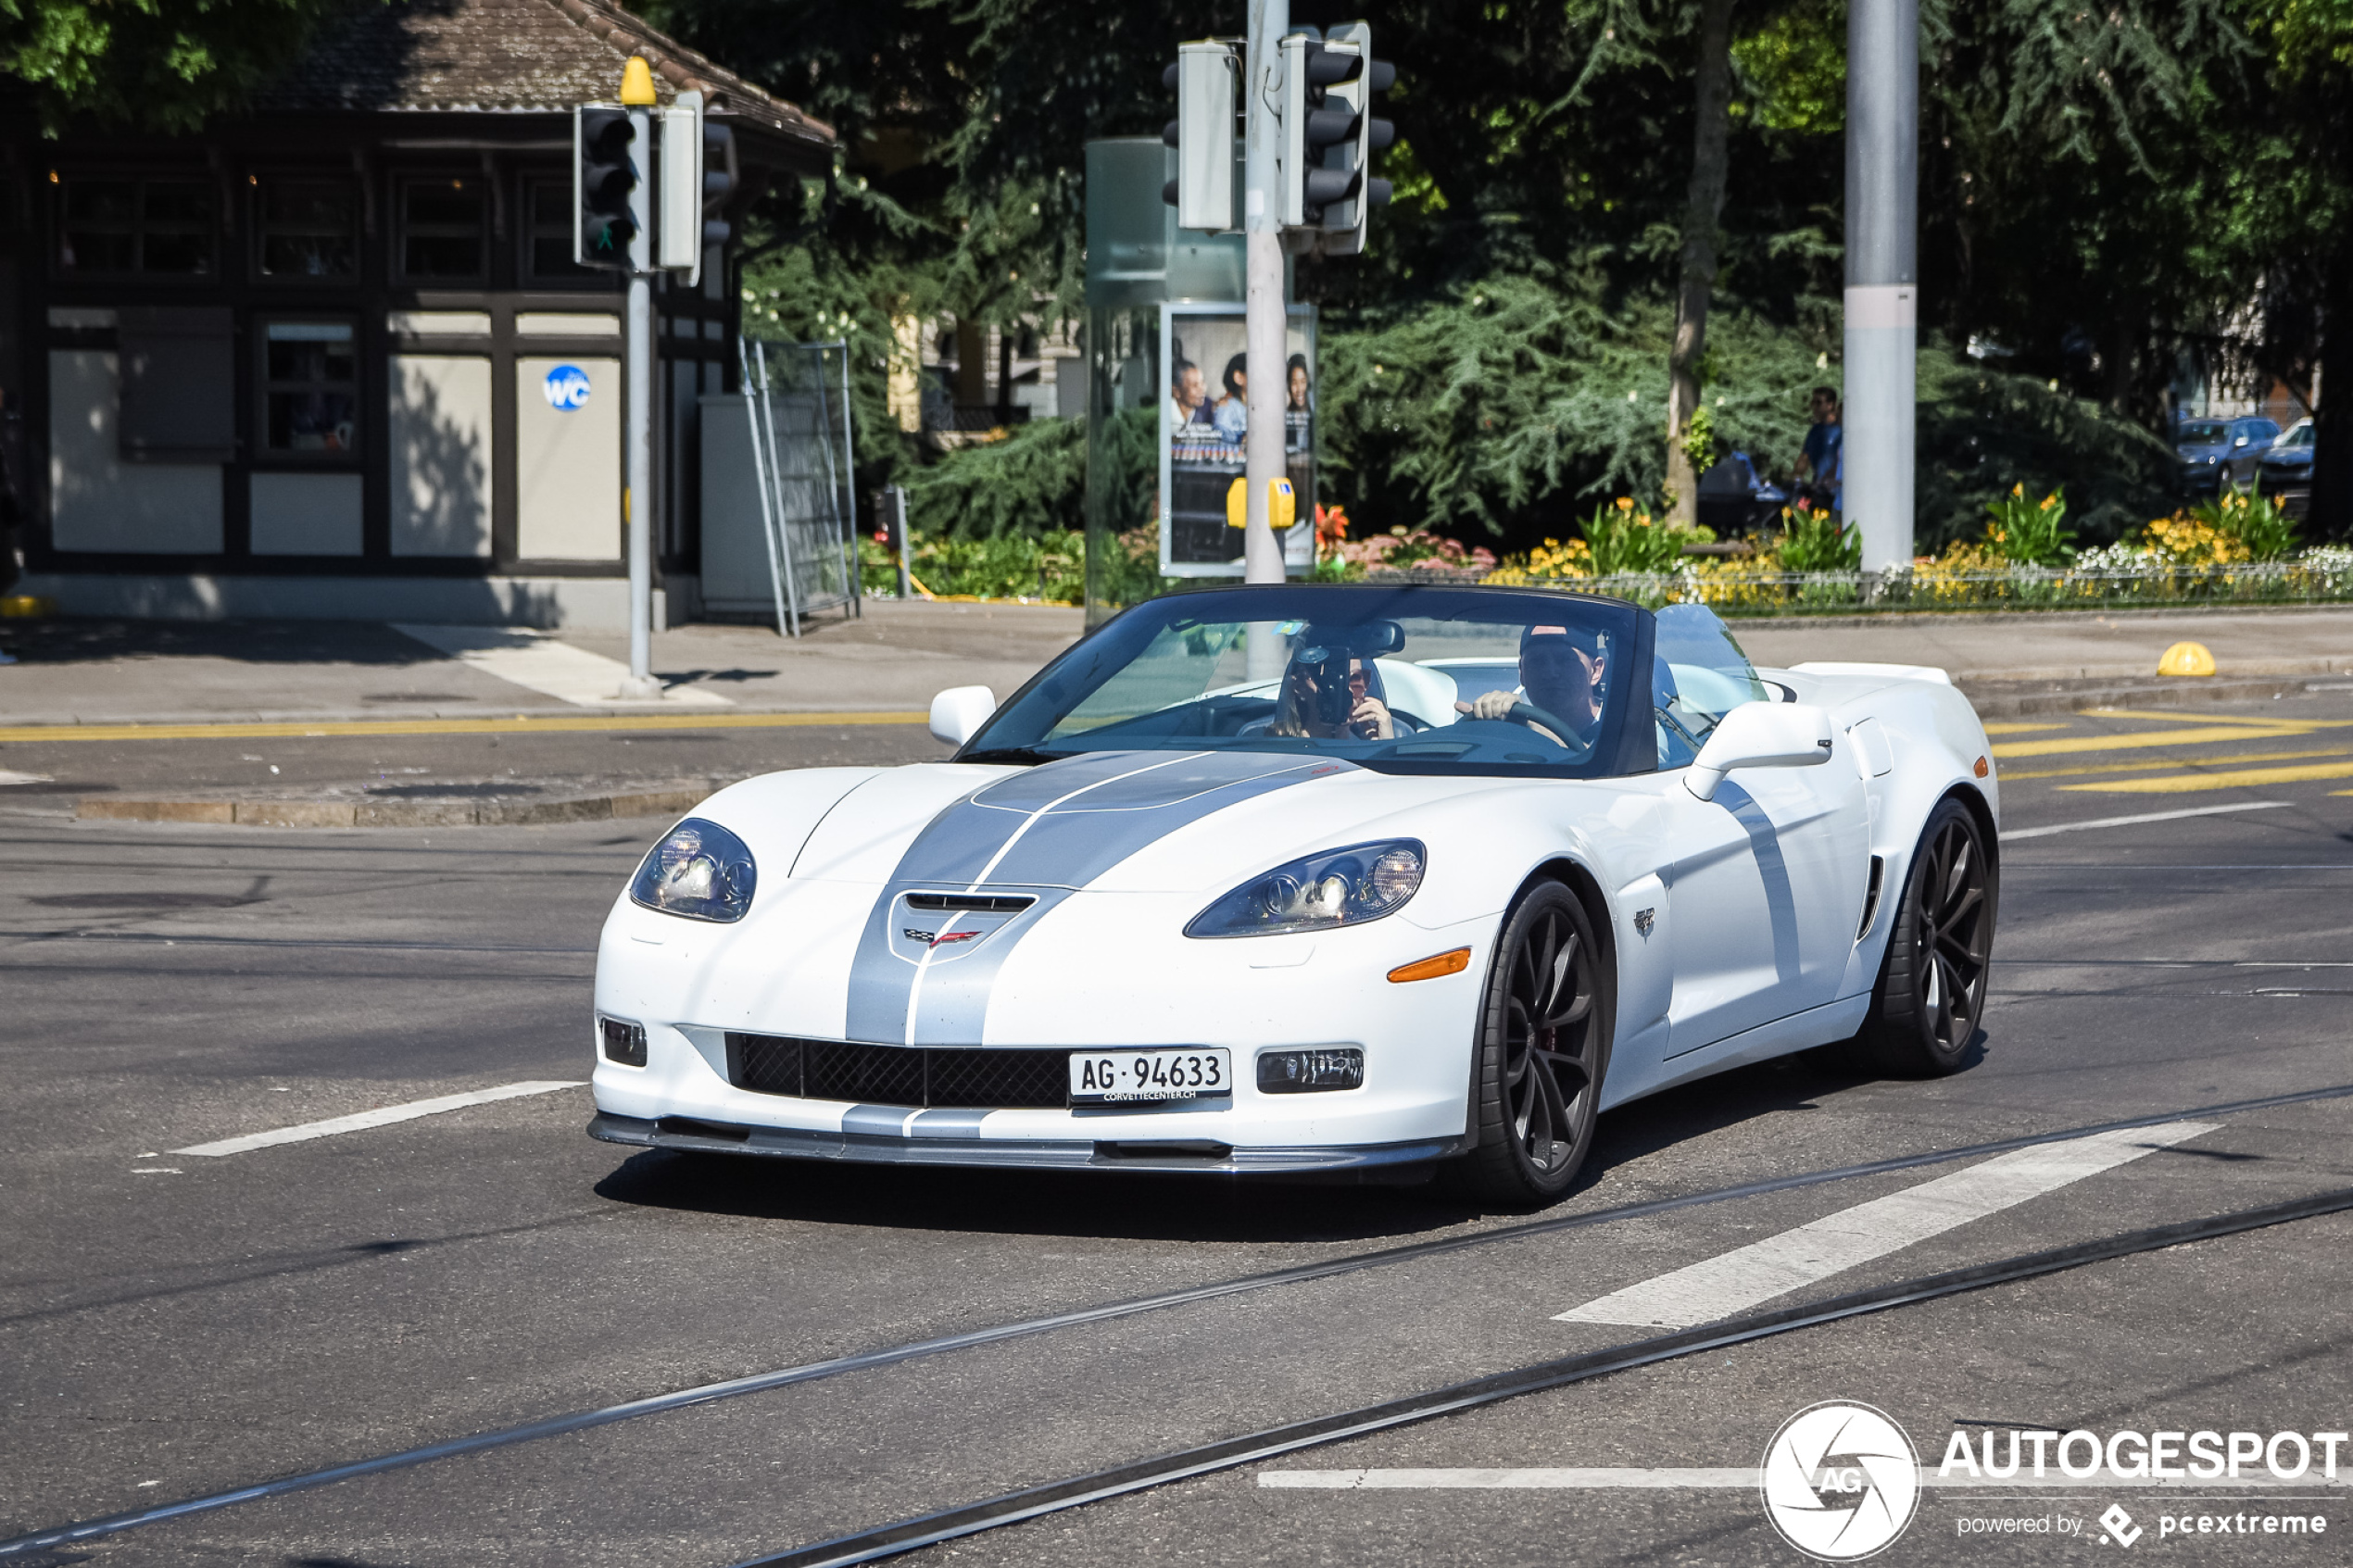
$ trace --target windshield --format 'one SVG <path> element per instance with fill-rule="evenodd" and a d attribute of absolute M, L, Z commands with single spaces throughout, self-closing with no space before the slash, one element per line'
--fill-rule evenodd
<path fill-rule="evenodd" d="M 2185 445 L 2212 445 L 2227 441 L 2230 437 L 2229 425 L 2219 421 L 2189 421 L 2182 425 L 2177 432 L 2177 444 Z"/>
<path fill-rule="evenodd" d="M 2291 429 L 2276 445 L 2281 448 L 2309 447 L 2314 445 L 2316 435 L 2316 427 L 2309 423 L 2302 423 Z"/>
<path fill-rule="evenodd" d="M 1091 751 L 1124 749 L 1237 750 L 1334 756 L 1382 771 L 1596 776 L 1651 769 L 1656 749 L 1650 722 L 1626 722 L 1641 687 L 1631 671 L 1651 659 L 1648 617 L 1622 601 L 1518 590 L 1295 585 L 1175 595 L 1128 610 L 1049 666 L 959 754 L 964 761 L 1038 761 Z"/>

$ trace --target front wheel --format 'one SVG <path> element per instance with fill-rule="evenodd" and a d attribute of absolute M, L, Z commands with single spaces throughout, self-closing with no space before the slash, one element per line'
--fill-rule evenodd
<path fill-rule="evenodd" d="M 1474 1195 L 1514 1206 L 1554 1202 L 1567 1191 L 1591 1150 L 1613 1018 L 1611 981 L 1582 904 L 1564 885 L 1547 881 L 1535 886 L 1507 918 L 1492 963 L 1479 1019 L 1472 1079 L 1474 1149 L 1464 1158 L 1461 1173 Z"/>
<path fill-rule="evenodd" d="M 1916 851 L 1867 1022 L 1855 1042 L 1863 1065 L 1894 1076 L 1942 1076 L 1957 1070 L 1982 1022 L 1994 928 L 1997 884 L 1994 866 L 1978 820 L 1959 801 L 1947 798 L 1931 813 Z"/>

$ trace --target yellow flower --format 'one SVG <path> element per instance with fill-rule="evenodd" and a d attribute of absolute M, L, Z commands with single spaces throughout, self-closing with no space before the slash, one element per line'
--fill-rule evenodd
<path fill-rule="evenodd" d="M 2056 503 L 2057 498 L 2055 494 L 2046 496 L 2040 506 L 2040 509 L 2050 509 Z"/>
<path fill-rule="evenodd" d="M 1616 499 L 1616 508 L 1622 512 L 1633 510 L 1634 503 L 1631 497 L 1622 496 Z"/>
<path fill-rule="evenodd" d="M 2023 488 L 2022 482 L 2015 483 L 2011 494 L 2015 496 L 2022 498 L 2023 495 Z"/>

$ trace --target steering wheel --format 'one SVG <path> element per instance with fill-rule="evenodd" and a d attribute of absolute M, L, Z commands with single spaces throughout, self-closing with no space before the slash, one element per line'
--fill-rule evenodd
<path fill-rule="evenodd" d="M 1553 734 L 1565 749 L 1580 756 L 1591 754 L 1591 744 L 1579 738 L 1576 728 L 1557 716 L 1526 702 L 1516 702 L 1505 716 L 1506 721 L 1523 725 L 1540 724 Z"/>

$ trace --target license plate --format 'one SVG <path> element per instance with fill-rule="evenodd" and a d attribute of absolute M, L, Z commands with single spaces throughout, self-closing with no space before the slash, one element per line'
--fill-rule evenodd
<path fill-rule="evenodd" d="M 1074 1053 L 1068 1060 L 1070 1100 L 1074 1105 L 1173 1101 L 1230 1095 L 1233 1091 L 1229 1052 L 1224 1048 L 1185 1048 Z"/>

